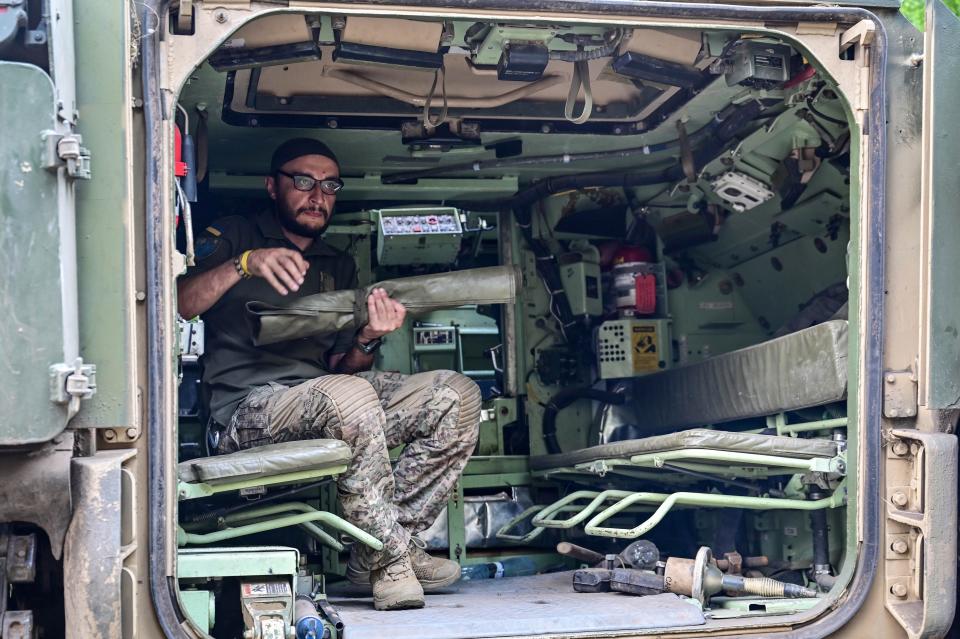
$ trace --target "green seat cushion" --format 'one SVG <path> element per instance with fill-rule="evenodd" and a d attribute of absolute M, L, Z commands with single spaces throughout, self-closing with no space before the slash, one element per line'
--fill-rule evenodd
<path fill-rule="evenodd" d="M 634 455 L 682 450 L 708 449 L 713 450 L 762 454 L 805 459 L 818 458 L 832 458 L 838 454 L 838 444 L 832 440 L 820 439 L 810 439 L 703 429 L 691 430 L 639 439 L 616 442 L 565 453 L 535 456 L 530 458 L 530 469 L 537 470 L 568 467 L 593 461 L 628 458 Z"/>
<path fill-rule="evenodd" d="M 190 460 L 179 464 L 178 469 L 180 480 L 191 484 L 199 482 L 214 484 L 270 477 L 295 472 L 315 470 L 334 469 L 349 463 L 352 455 L 350 447 L 342 441 L 331 439 L 315 439 L 309 440 L 291 441 L 256 447 L 228 454 Z"/>

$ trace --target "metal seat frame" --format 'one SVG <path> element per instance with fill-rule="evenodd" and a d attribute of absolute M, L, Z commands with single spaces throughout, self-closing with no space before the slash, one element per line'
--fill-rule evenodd
<path fill-rule="evenodd" d="M 278 504 L 249 508 L 217 518 L 218 530 L 207 532 L 193 532 L 189 529 L 201 528 L 203 522 L 178 526 L 177 537 L 178 546 L 212 544 L 244 536 L 292 526 L 299 526 L 318 541 L 338 552 L 344 550 L 344 545 L 317 524 L 322 524 L 345 534 L 376 551 L 382 550 L 384 543 L 333 513 L 319 510 L 303 502 L 286 502 Z M 327 478 L 334 479 L 348 467 L 344 464 L 321 469 L 298 471 L 253 479 L 239 479 L 235 481 L 211 483 L 178 481 L 178 501 L 185 501 L 207 497 L 218 494 L 274 485 L 303 483 L 312 480 Z"/>

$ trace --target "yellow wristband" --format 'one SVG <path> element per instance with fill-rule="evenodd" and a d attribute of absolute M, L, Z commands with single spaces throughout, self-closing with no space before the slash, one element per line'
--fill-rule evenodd
<path fill-rule="evenodd" d="M 241 254 L 240 261 L 240 266 L 242 271 L 244 275 L 248 277 L 253 276 L 248 267 L 247 261 L 249 256 L 252 251 L 250 250 L 246 250 Z"/>

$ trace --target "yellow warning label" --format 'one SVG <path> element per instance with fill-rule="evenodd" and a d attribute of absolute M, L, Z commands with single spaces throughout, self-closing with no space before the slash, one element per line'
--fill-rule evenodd
<path fill-rule="evenodd" d="M 660 359 L 657 346 L 657 330 L 655 325 L 633 325 L 632 330 L 633 366 L 634 373 L 649 372 L 658 370 Z"/>

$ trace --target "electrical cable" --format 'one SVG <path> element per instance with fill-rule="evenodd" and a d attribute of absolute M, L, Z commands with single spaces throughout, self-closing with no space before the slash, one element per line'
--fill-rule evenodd
<path fill-rule="evenodd" d="M 192 267 L 196 265 L 195 260 L 195 245 L 191 204 L 187 198 L 179 179 L 175 179 L 175 183 L 177 199 L 177 204 L 182 212 L 185 236 L 185 251 L 186 265 Z"/>
<path fill-rule="evenodd" d="M 425 126 L 436 128 L 441 125 L 446 120 L 448 112 L 448 100 L 446 88 L 446 78 L 444 65 L 436 69 L 431 87 L 427 96 L 424 102 L 423 117 Z M 442 108 L 436 120 L 431 117 L 430 110 L 437 86 L 438 80 L 440 80 L 441 86 Z"/>
<path fill-rule="evenodd" d="M 568 93 L 564 107 L 564 118 L 574 124 L 582 124 L 588 121 L 593 111 L 593 95 L 590 80 L 590 71 L 587 61 L 578 61 L 574 63 L 574 68 Z M 578 95 L 582 86 L 584 96 L 584 103 L 580 115 L 574 116 L 574 111 Z"/>
<path fill-rule="evenodd" d="M 832 123 L 844 126 L 848 126 L 848 123 L 844 120 L 827 115 L 818 110 L 812 105 L 814 104 L 812 99 L 807 99 L 805 102 L 807 107 L 810 111 L 812 113 L 818 117 Z"/>
<path fill-rule="evenodd" d="M 614 54 L 618 49 L 623 39 L 624 31 L 618 29 L 610 42 L 599 47 L 586 51 L 579 49 L 573 52 L 569 51 L 551 51 L 549 54 L 550 59 L 576 63 L 581 62 L 608 57 Z"/>
<path fill-rule="evenodd" d="M 189 133 L 189 117 L 187 112 L 185 108 L 179 103 L 177 103 L 176 106 L 178 110 L 182 113 L 184 120 L 184 127 L 183 136 L 186 137 Z"/>
<path fill-rule="evenodd" d="M 626 401 L 626 394 L 618 393 L 587 387 L 574 387 L 560 390 L 552 396 L 547 404 L 542 419 L 542 434 L 548 453 L 557 454 L 562 452 L 557 439 L 556 426 L 556 420 L 558 413 L 579 399 L 588 399 L 614 405 L 623 405 Z"/>
<path fill-rule="evenodd" d="M 540 240 L 532 234 L 531 212 L 528 206 L 521 209 L 514 209 L 514 217 L 521 234 L 533 253 L 536 261 L 536 269 L 546 290 L 551 297 L 551 312 L 559 323 L 564 338 L 573 349 L 585 347 L 587 335 L 582 326 L 576 321 L 566 295 L 554 253 Z"/>
<path fill-rule="evenodd" d="M 822 124 L 816 119 L 812 113 L 808 111 L 805 115 L 804 120 L 814 128 L 821 137 L 828 139 L 828 146 L 831 151 L 836 148 L 837 138 Z"/>
<path fill-rule="evenodd" d="M 555 292 L 550 289 L 542 275 L 538 274 L 538 276 L 549 298 L 548 305 L 548 309 L 551 315 L 557 322 L 564 340 L 569 341 L 567 337 L 564 324 L 557 312 L 555 298 L 554 299 Z"/>

